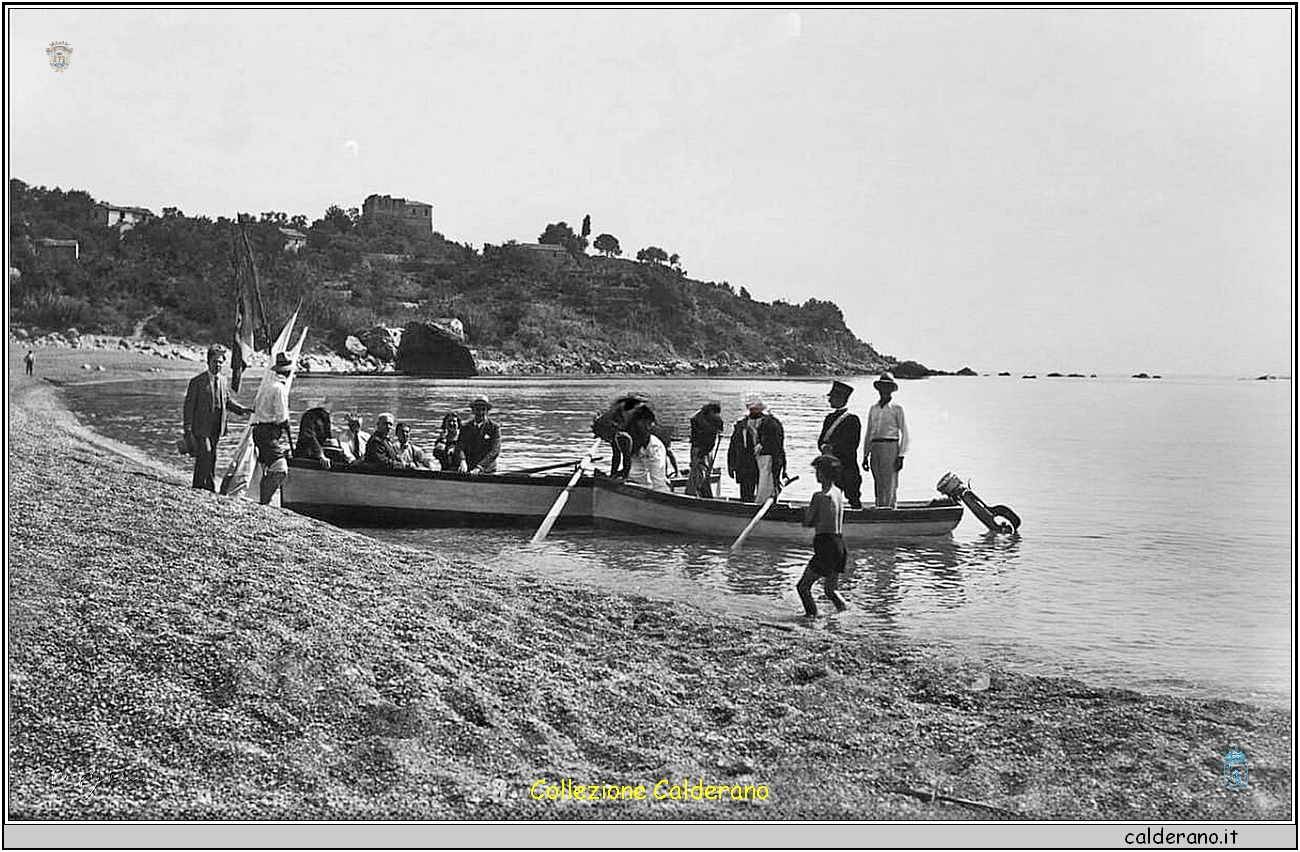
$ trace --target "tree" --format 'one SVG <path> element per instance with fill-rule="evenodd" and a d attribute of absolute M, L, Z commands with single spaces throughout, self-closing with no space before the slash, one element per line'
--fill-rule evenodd
<path fill-rule="evenodd" d="M 740 298 L 747 300 L 751 300 L 751 296 L 748 290 L 744 286 L 740 286 L 739 292 Z"/>
<path fill-rule="evenodd" d="M 668 257 L 668 262 L 672 267 L 676 268 L 680 266 L 680 257 L 678 253 L 673 253 Z"/>
<path fill-rule="evenodd" d="M 575 233 L 567 222 L 549 223 L 538 239 L 538 244 L 560 245 L 574 255 L 581 255 L 585 253 L 588 243 L 586 238 Z"/>
<path fill-rule="evenodd" d="M 589 214 L 584 216 L 581 229 L 581 237 L 585 239 L 591 234 L 591 218 Z"/>
<path fill-rule="evenodd" d="M 639 261 L 652 263 L 657 265 L 668 260 L 668 254 L 661 248 L 654 246 L 649 246 L 638 251 L 636 258 Z"/>
<path fill-rule="evenodd" d="M 603 233 L 597 236 L 593 244 L 594 248 L 607 257 L 621 255 L 621 248 L 618 239 L 612 235 L 607 233 Z"/>

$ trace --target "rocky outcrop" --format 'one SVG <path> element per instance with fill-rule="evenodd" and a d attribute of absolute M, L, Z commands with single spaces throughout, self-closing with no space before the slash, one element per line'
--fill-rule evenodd
<path fill-rule="evenodd" d="M 478 369 L 474 355 L 466 345 L 464 331 L 459 320 L 440 320 L 411 322 L 405 327 L 396 355 L 397 369 L 406 374 L 445 378 L 470 377 L 478 375 Z"/>
<path fill-rule="evenodd" d="M 892 371 L 895 379 L 917 379 L 940 374 L 931 370 L 924 365 L 912 360 L 906 360 L 898 363 Z"/>
<path fill-rule="evenodd" d="M 344 350 L 347 355 L 356 358 L 365 358 L 368 354 L 368 349 L 356 335 L 348 335 L 345 340 L 344 345 Z"/>
<path fill-rule="evenodd" d="M 368 354 L 381 361 L 390 362 L 397 360 L 398 351 L 403 335 L 403 329 L 392 329 L 382 326 L 375 326 L 358 335 Z"/>

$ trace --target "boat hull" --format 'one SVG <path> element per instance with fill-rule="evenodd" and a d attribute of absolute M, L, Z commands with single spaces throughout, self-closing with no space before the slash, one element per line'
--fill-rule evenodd
<path fill-rule="evenodd" d="M 593 516 L 598 526 L 652 530 L 733 541 L 743 531 L 758 511 L 758 505 L 730 500 L 696 498 L 651 491 L 642 487 L 601 479 L 595 481 L 590 496 Z M 893 510 L 870 507 L 859 510 L 845 509 L 843 535 L 847 544 L 922 536 L 938 536 L 950 534 L 963 517 L 962 507 L 949 499 L 927 502 L 904 502 Z M 802 526 L 806 503 L 777 501 L 746 540 L 783 542 L 811 540 L 811 530 Z"/>
<path fill-rule="evenodd" d="M 403 469 L 380 470 L 357 467 L 338 467 L 326 470 L 311 462 L 294 461 L 281 492 L 281 505 L 296 512 L 345 526 L 406 526 L 509 525 L 542 520 L 571 479 L 571 473 L 538 475 L 504 474 L 472 476 L 461 473 Z M 591 514 L 591 480 L 583 477 L 573 488 L 556 524 L 590 524 Z"/>
<path fill-rule="evenodd" d="M 313 461 L 291 460 L 289 474 L 281 488 L 281 507 L 342 526 L 423 526 L 518 525 L 539 523 L 549 512 L 572 477 L 572 472 L 541 474 L 499 474 L 472 476 L 462 473 L 407 469 L 380 469 L 352 466 L 323 469 Z M 575 484 L 556 523 L 563 526 L 592 524 L 592 478 L 586 475 Z M 684 488 L 684 479 L 678 478 L 673 481 Z"/>

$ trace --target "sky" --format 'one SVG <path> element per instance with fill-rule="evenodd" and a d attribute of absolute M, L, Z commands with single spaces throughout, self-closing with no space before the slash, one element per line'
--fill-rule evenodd
<path fill-rule="evenodd" d="M 356 208 L 372 192 L 432 203 L 436 230 L 457 243 L 534 242 L 548 222 L 592 220 L 592 235 L 612 233 L 628 258 L 650 244 L 677 254 L 691 278 L 728 282 L 762 300 L 833 299 L 856 334 L 884 353 L 946 370 L 1253 375 L 1290 372 L 1294 349 L 1294 11 L 1287 8 L 1096 8 L 410 9 L 8 9 L 6 174 L 34 185 L 81 189 L 112 203 L 212 216 L 272 210 L 318 218 L 330 204 Z M 71 66 L 56 74 L 45 53 L 54 40 L 72 45 Z"/>

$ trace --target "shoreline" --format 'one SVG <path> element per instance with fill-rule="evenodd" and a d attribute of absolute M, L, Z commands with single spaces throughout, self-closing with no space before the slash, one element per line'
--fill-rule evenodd
<path fill-rule="evenodd" d="M 187 473 L 90 431 L 62 404 L 57 383 L 191 376 L 200 365 L 125 350 L 45 349 L 34 380 L 24 377 L 18 342 L 9 347 L 10 437 L 10 817 L 14 819 L 1199 819 L 1292 819 L 1291 712 L 1222 700 L 1149 695 L 945 660 L 927 647 L 745 619 L 540 577 L 500 575 L 481 565 L 377 541 L 278 509 L 191 491 Z M 766 801 L 536 801 L 528 790 L 537 779 L 638 784 L 665 778 L 768 787 Z M 1234 746 L 1251 755 L 1251 789 L 1232 793 L 1221 786 L 1223 751 Z M 939 792 L 937 802 L 895 792 L 900 787 Z"/>
<path fill-rule="evenodd" d="M 675 379 L 774 380 L 804 382 L 822 382 L 849 376 L 869 377 L 878 371 L 785 374 L 777 363 L 746 362 L 741 369 L 723 371 L 693 368 L 690 362 L 640 362 L 614 361 L 610 364 L 637 364 L 641 370 L 561 370 L 545 362 L 486 358 L 477 377 L 437 377 L 399 372 L 389 364 L 383 369 L 368 368 L 365 364 L 337 354 L 306 353 L 303 357 L 304 368 L 298 375 L 322 378 L 430 379 L 440 381 L 572 379 L 607 380 L 613 378 L 642 379 Z M 10 333 L 9 347 L 33 348 L 41 361 L 41 354 L 71 350 L 97 356 L 107 353 L 148 355 L 152 360 L 140 372 L 203 369 L 206 346 L 192 343 L 173 343 L 161 338 L 88 334 L 69 338 L 55 331 L 32 338 Z M 1165 373 L 1158 380 L 1217 379 L 1245 381 L 1292 381 L 1289 373 L 1260 375 Z M 896 375 L 899 381 L 920 381 L 937 378 L 1040 378 L 1017 371 L 1004 375 L 992 371 L 967 373 L 933 370 L 922 376 Z M 1042 379 L 1112 379 L 1139 380 L 1135 374 L 1113 372 L 1088 375 L 1043 375 Z M 253 375 L 270 362 L 264 352 L 253 355 Z M 318 369 L 322 367 L 343 367 L 347 369 Z"/>

